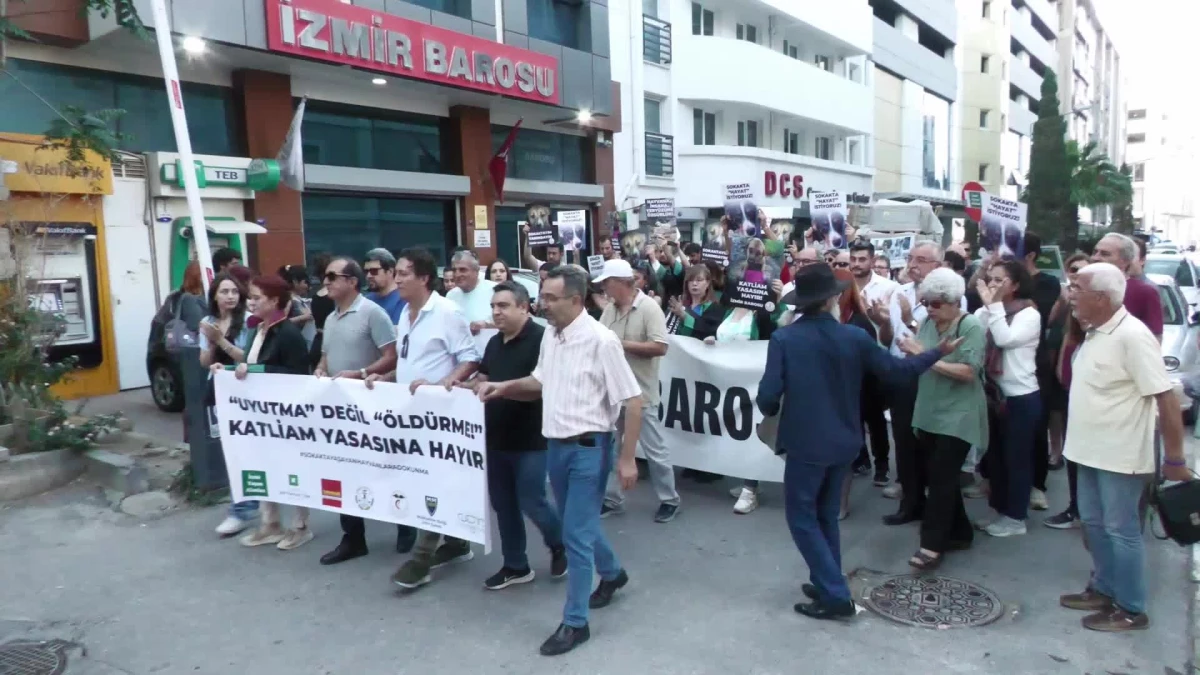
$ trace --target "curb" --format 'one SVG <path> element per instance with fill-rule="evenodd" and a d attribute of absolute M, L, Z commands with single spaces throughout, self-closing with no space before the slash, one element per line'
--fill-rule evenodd
<path fill-rule="evenodd" d="M 86 465 L 82 456 L 74 450 L 64 449 L 55 451 L 17 455 L 0 464 L 0 502 L 24 499 L 66 485 L 84 473 Z"/>
<path fill-rule="evenodd" d="M 84 453 L 88 475 L 106 489 L 118 492 L 124 497 L 143 493 L 149 491 L 149 478 L 147 470 L 132 458 L 99 448 L 95 448 Z"/>

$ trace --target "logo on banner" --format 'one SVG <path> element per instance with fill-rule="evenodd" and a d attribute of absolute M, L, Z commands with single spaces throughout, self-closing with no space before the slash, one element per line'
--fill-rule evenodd
<path fill-rule="evenodd" d="M 342 506 L 342 485 L 340 480 L 325 479 L 321 479 L 321 483 L 322 505 L 341 509 Z"/>
<path fill-rule="evenodd" d="M 300 482 L 298 475 L 294 474 L 289 474 L 288 480 L 289 486 L 294 487 L 298 487 Z"/>
<path fill-rule="evenodd" d="M 372 491 L 367 487 L 359 487 L 355 493 L 355 499 L 356 503 L 361 510 L 367 511 L 373 506 L 374 500 Z"/>
<path fill-rule="evenodd" d="M 407 497 L 402 493 L 397 491 L 392 494 L 393 508 L 397 515 L 403 517 L 408 515 L 409 507 Z"/>
<path fill-rule="evenodd" d="M 436 513 L 438 506 L 438 498 L 433 496 L 425 496 L 425 505 L 428 513 L 430 517 L 433 517 Z"/>
<path fill-rule="evenodd" d="M 483 526 L 484 519 L 478 516 L 459 512 L 458 515 L 458 521 L 464 528 L 473 534 L 480 532 Z"/>
<path fill-rule="evenodd" d="M 244 496 L 260 496 L 264 497 L 268 496 L 267 477 L 266 472 L 254 470 L 242 470 L 242 490 Z"/>

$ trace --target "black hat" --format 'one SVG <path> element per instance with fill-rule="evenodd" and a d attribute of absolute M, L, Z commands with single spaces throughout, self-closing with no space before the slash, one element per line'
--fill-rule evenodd
<path fill-rule="evenodd" d="M 816 263 L 801 268 L 793 280 L 795 285 L 794 289 L 783 297 L 781 302 L 799 308 L 803 308 L 821 302 L 839 294 L 845 290 L 851 282 L 838 280 L 835 276 L 831 267 L 823 263 Z"/>

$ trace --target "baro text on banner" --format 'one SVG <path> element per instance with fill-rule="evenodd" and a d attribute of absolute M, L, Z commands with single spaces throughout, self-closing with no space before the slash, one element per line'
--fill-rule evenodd
<path fill-rule="evenodd" d="M 658 412 L 666 447 L 670 448 L 672 463 L 676 466 L 741 478 L 782 482 L 784 461 L 758 438 L 757 427 L 762 420 L 754 401 L 766 361 L 767 341 L 738 342 L 709 345 L 693 338 L 672 336 L 667 354 L 662 358 L 659 373 L 661 400 Z"/>
<path fill-rule="evenodd" d="M 239 382 L 229 370 L 215 374 L 216 409 L 233 502 L 256 499 L 339 512 L 369 519 L 404 524 L 490 546 L 491 510 L 488 503 L 483 404 L 468 390 L 426 386 L 411 395 L 406 385 L 379 382 L 372 391 L 359 381 L 276 374 L 253 374 Z"/>

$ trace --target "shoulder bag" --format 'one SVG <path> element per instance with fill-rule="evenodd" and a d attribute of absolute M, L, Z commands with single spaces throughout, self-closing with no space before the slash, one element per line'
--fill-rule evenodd
<path fill-rule="evenodd" d="M 1161 540 L 1169 539 L 1184 547 L 1200 541 L 1200 481 L 1192 480 L 1165 486 L 1159 451 L 1155 447 L 1155 480 L 1150 489 L 1149 500 L 1156 510 L 1164 532 L 1164 536 L 1154 535 Z"/>
<path fill-rule="evenodd" d="M 179 354 L 185 349 L 199 347 L 197 333 L 189 329 L 188 325 L 181 317 L 183 304 L 186 300 L 186 294 L 181 292 L 176 299 L 172 319 L 168 321 L 164 327 L 164 342 L 166 351 L 171 354 Z"/>

